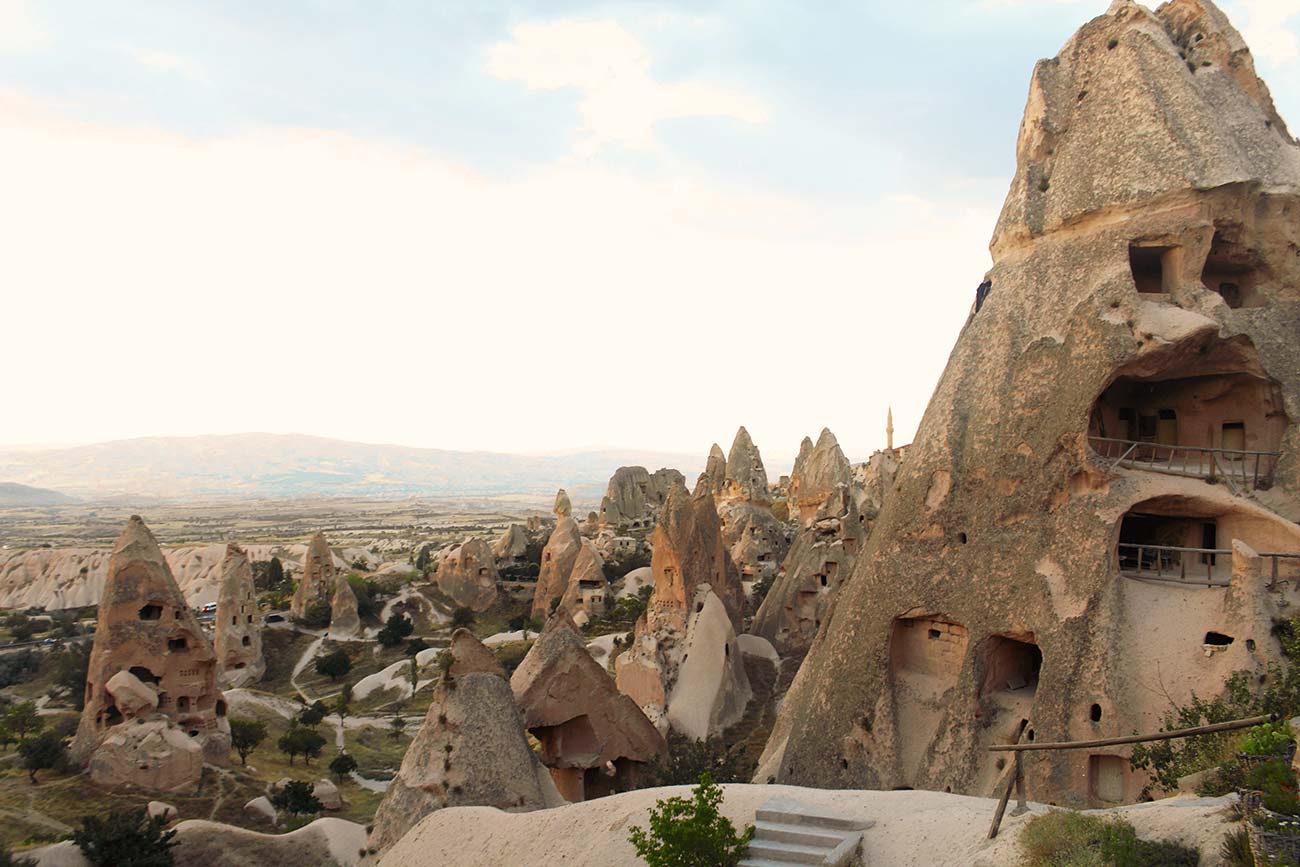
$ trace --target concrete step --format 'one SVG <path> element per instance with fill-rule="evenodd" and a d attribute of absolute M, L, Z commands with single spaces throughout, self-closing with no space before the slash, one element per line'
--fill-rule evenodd
<path fill-rule="evenodd" d="M 824 865 L 830 849 L 826 847 L 802 845 L 777 841 L 761 841 L 756 839 L 750 843 L 749 856 L 787 864 Z"/>
<path fill-rule="evenodd" d="M 740 862 L 739 867 L 789 867 L 789 862 L 775 861 L 764 858 L 748 857 Z"/>
<path fill-rule="evenodd" d="M 838 815 L 820 810 L 805 804 L 781 799 L 771 799 L 762 805 L 756 812 L 756 823 L 762 823 L 829 828 L 850 831 L 864 831 L 874 824 L 873 820 Z"/>
<path fill-rule="evenodd" d="M 756 826 L 755 840 L 768 840 L 812 846 L 819 846 L 828 850 L 836 848 L 847 836 L 858 832 L 839 829 L 830 829 L 815 825 L 798 825 L 760 821 Z"/>

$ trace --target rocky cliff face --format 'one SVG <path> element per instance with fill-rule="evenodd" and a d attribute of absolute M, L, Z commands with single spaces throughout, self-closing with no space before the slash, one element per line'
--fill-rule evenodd
<path fill-rule="evenodd" d="M 1288 612 L 1286 593 L 1268 581 L 1272 563 L 1255 552 L 1300 552 L 1300 527 L 1277 515 L 1300 491 L 1300 347 L 1300 150 L 1277 115 L 1240 37 L 1210 0 L 1174 0 L 1156 12 L 1119 0 L 1035 69 L 1017 148 L 1018 167 L 993 239 L 989 287 L 973 309 L 851 577 L 826 616 L 779 715 L 760 768 L 760 778 L 836 788 L 905 786 L 991 795 L 1000 771 L 985 748 L 1027 727 L 1039 741 L 1091 739 L 1153 729 L 1170 702 L 1210 693 L 1234 671 L 1260 672 L 1280 655 L 1271 620 Z M 1042 754 L 1028 769 L 1030 797 L 1074 806 L 1134 799 L 1147 780 L 1129 771 L 1124 748 Z M 1295 560 L 1282 560 L 1281 572 L 1295 577 Z"/>
<path fill-rule="evenodd" d="M 258 610 L 252 572 L 246 551 L 231 542 L 222 564 L 222 579 L 214 622 L 214 647 L 217 659 L 219 677 L 223 686 L 234 687 L 251 685 L 259 681 L 265 672 L 265 661 L 262 654 L 261 616 Z"/>

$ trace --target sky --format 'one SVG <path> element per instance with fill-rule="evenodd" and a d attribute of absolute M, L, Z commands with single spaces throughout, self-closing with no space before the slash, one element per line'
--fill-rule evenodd
<path fill-rule="evenodd" d="M 1032 69 L 1108 3 L 1053 0 L 579 2 L 264 0 L 0 0 L 0 312 L 6 409 L 0 445 L 263 431 L 443 448 L 540 454 L 601 446 L 701 453 L 745 424 L 765 454 L 792 456 L 801 438 L 829 425 L 852 458 L 883 446 L 886 409 L 893 406 L 897 443 L 911 439 L 989 262 L 987 243 L 1014 167 L 1014 143 Z M 1246 37 L 1283 116 L 1300 126 L 1300 0 L 1235 0 L 1222 4 Z"/>

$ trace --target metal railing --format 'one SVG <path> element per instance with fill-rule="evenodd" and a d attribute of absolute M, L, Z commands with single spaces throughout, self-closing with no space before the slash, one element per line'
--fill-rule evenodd
<path fill-rule="evenodd" d="M 1280 452 L 1221 449 L 1134 441 L 1094 436 L 1089 436 L 1088 440 L 1094 452 L 1104 459 L 1111 461 L 1111 467 L 1123 464 L 1128 467 L 1191 477 L 1225 481 L 1231 486 L 1250 490 L 1271 488 Z"/>
<path fill-rule="evenodd" d="M 1118 548 L 1119 572 L 1128 577 L 1198 585 L 1225 587 L 1230 584 L 1232 551 L 1228 549 L 1209 549 L 1129 543 L 1119 543 Z M 1258 556 L 1270 560 L 1268 589 L 1273 589 L 1280 580 L 1300 580 L 1300 553 L 1260 552 Z M 1294 564 L 1297 568 L 1288 570 L 1284 564 Z"/>

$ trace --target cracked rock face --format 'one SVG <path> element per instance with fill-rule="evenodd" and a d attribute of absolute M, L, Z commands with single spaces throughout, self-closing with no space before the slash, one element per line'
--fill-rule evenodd
<path fill-rule="evenodd" d="M 1001 775 L 986 747 L 1015 739 L 1024 720 L 1040 741 L 1086 740 L 1158 729 L 1168 703 L 1211 694 L 1235 671 L 1258 673 L 1281 653 L 1270 624 L 1288 613 L 1281 594 L 1269 590 L 1267 553 L 1300 551 L 1300 367 L 1300 156 L 1236 32 L 1210 0 L 1174 0 L 1154 12 L 1122 0 L 1078 30 L 1056 57 L 1036 65 L 1017 146 L 1018 166 L 991 244 L 993 267 L 901 465 L 876 467 L 897 474 L 848 580 L 823 614 L 812 647 L 778 715 L 756 779 L 835 788 L 907 786 L 989 796 Z M 1117 748 L 1044 754 L 1027 768 L 1030 797 L 1072 806 L 1101 806 L 1136 799 L 1148 779 L 1129 769 L 1125 750 Z M 1184 569 L 1221 589 L 1151 579 Z M 1192 464 L 1216 460 L 1212 484 Z M 1217 551 L 1204 557 L 1168 550 L 1179 546 Z"/>
<path fill-rule="evenodd" d="M 214 623 L 214 646 L 218 664 L 219 677 L 223 685 L 229 687 L 247 686 L 260 681 L 265 671 L 265 662 L 262 652 L 261 625 L 251 567 L 246 552 L 231 542 L 222 563 L 222 575 Z"/>

